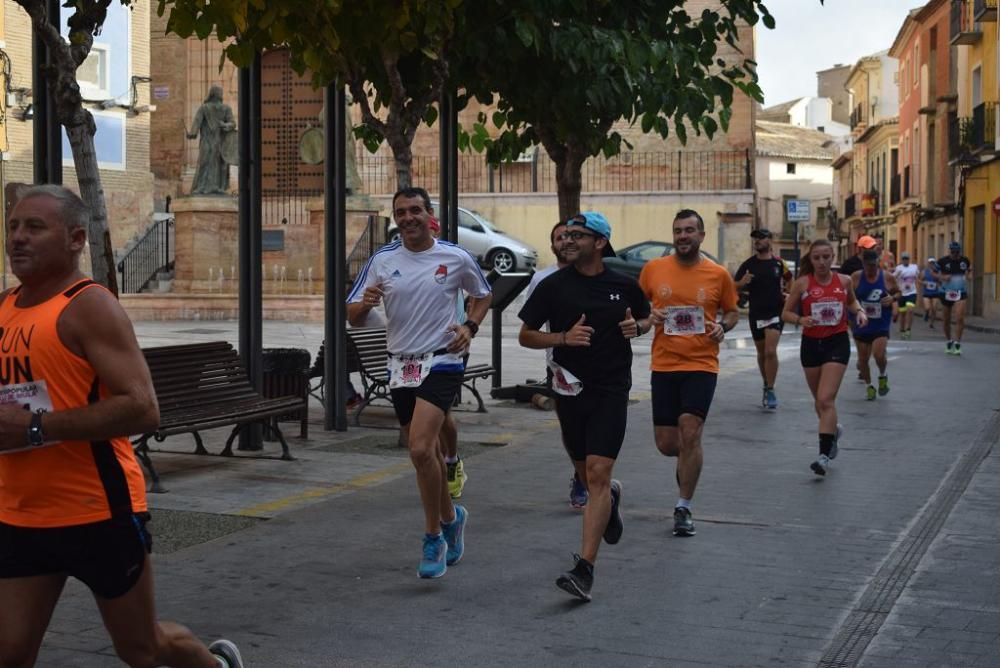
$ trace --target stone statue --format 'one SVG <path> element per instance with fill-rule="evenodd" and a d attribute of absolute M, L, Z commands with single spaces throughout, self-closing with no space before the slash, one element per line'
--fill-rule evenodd
<path fill-rule="evenodd" d="M 193 180 L 191 194 L 196 195 L 222 195 L 229 193 L 229 165 L 226 159 L 224 144 L 229 135 L 235 136 L 235 123 L 231 107 L 223 103 L 223 94 L 221 86 L 212 85 L 205 100 L 196 113 L 188 139 L 200 138 L 197 169 Z"/>
<path fill-rule="evenodd" d="M 309 124 L 300 139 L 300 159 L 307 164 L 322 164 L 324 160 L 324 153 L 326 109 L 324 104 L 317 118 L 317 125 Z M 355 145 L 352 124 L 349 113 L 345 113 L 346 126 L 345 131 L 346 144 L 345 149 L 345 162 L 346 168 L 345 178 L 346 190 L 348 194 L 360 194 L 362 190 L 362 183 L 355 155 Z M 345 104 L 345 111 L 350 107 L 352 100 L 348 94 Z"/>

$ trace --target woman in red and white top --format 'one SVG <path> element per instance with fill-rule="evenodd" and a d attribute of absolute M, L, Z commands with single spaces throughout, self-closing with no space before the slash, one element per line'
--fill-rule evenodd
<path fill-rule="evenodd" d="M 782 314 L 783 321 L 803 326 L 800 356 L 806 379 L 815 402 L 815 409 L 819 418 L 819 456 L 810 466 L 816 475 L 825 475 L 830 463 L 837 455 L 842 428 L 838 423 L 835 402 L 850 356 L 847 313 L 852 313 L 861 327 L 867 322 L 866 314 L 855 297 L 850 277 L 830 271 L 834 258 L 834 249 L 828 241 L 820 239 L 813 242 L 802 261 L 800 277 L 793 283 Z"/>

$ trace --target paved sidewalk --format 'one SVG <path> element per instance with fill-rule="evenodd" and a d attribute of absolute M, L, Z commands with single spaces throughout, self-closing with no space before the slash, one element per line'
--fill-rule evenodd
<path fill-rule="evenodd" d="M 394 421 L 387 408 L 365 411 L 363 429 L 322 433 L 319 406 L 314 407 L 309 441 L 291 439 L 295 462 L 155 453 L 170 493 L 152 496 L 158 593 L 162 616 L 184 622 L 207 640 L 222 634 L 240 643 L 248 666 L 410 666 L 442 663 L 466 666 L 726 666 L 817 665 L 836 644 L 854 639 L 847 623 L 885 582 L 900 584 L 873 617 L 882 627 L 862 658 L 866 665 L 997 665 L 1000 649 L 997 533 L 1000 469 L 994 453 L 973 461 L 1000 406 L 995 380 L 1000 374 L 999 339 L 979 333 L 967 337 L 962 358 L 943 355 L 940 337 L 920 322 L 913 341 L 890 343 L 891 395 L 869 403 L 849 372 L 838 405 L 847 431 L 840 456 L 827 479 L 816 479 L 807 469 L 815 453 L 815 417 L 798 361 L 797 338 L 792 331 L 783 339 L 776 414 L 759 409 L 760 382 L 752 345 L 739 332 L 725 351 L 716 400 L 706 427 L 705 469 L 695 502 L 696 538 L 673 539 L 668 516 L 676 495 L 672 463 L 654 452 L 648 395 L 648 339 L 637 341 L 628 437 L 615 473 L 624 481 L 625 535 L 620 545 L 601 549 L 592 604 L 578 605 L 552 584 L 579 548 L 580 515 L 567 507 L 569 465 L 559 443 L 556 415 L 522 404 L 489 400 L 489 414 L 459 411 L 460 440 L 471 478 L 463 501 L 471 512 L 467 557 L 438 582 L 416 579 L 420 526 L 417 494 L 406 453 L 394 446 Z M 78 583 L 71 583 L 57 611 L 39 666 L 118 666 L 90 596 Z M 206 338 L 235 338 L 235 323 L 138 323 L 143 346 Z M 265 345 L 317 349 L 322 327 L 265 322 Z M 504 384 L 539 375 L 541 355 L 518 348 L 513 331 L 506 331 Z M 186 451 L 194 445 L 181 435 L 157 446 Z M 488 358 L 488 336 L 476 340 L 473 361 Z M 936 530 L 922 531 L 937 508 L 946 514 Z M 215 430 L 206 445 L 217 452 L 226 430 Z"/>

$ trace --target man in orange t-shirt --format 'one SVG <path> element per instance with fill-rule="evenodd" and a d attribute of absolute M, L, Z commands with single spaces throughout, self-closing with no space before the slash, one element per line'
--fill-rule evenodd
<path fill-rule="evenodd" d="M 695 532 L 690 506 L 702 467 L 701 433 L 714 395 L 719 366 L 719 344 L 738 321 L 737 291 L 728 271 L 700 254 L 700 246 L 705 237 L 703 220 L 697 212 L 687 209 L 679 211 L 673 222 L 674 254 L 652 260 L 645 265 L 638 281 L 652 307 L 650 318 L 640 321 L 640 333 L 656 327 L 652 347 L 652 398 L 655 443 L 660 452 L 667 457 L 678 457 L 676 475 L 680 495 L 674 510 L 674 536 L 693 536 Z M 721 310 L 722 322 L 715 321 Z"/>
<path fill-rule="evenodd" d="M 34 666 L 54 608 L 70 575 L 91 589 L 119 658 L 128 665 L 165 665 L 198 668 L 243 668 L 239 650 L 229 640 L 218 640 L 207 648 L 183 626 L 156 620 L 144 479 L 127 436 L 155 429 L 160 419 L 153 384 L 128 316 L 112 294 L 79 271 L 79 257 L 85 245 L 90 210 L 76 194 L 60 185 L 31 186 L 20 192 L 6 223 L 6 250 L 19 286 L 0 294 L 0 431 L 0 666 Z"/>

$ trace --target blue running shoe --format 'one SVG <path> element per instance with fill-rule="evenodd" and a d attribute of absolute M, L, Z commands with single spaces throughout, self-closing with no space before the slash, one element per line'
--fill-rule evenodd
<path fill-rule="evenodd" d="M 437 578 L 443 576 L 446 572 L 447 568 L 446 561 L 447 543 L 441 534 L 433 535 L 429 534 L 425 534 L 423 541 L 423 555 L 418 570 L 419 577 L 424 578 Z"/>
<path fill-rule="evenodd" d="M 578 509 L 585 507 L 587 505 L 589 498 L 589 494 L 585 486 L 575 473 L 571 481 L 570 502 L 572 507 Z"/>
<path fill-rule="evenodd" d="M 778 401 L 775 393 L 773 388 L 768 388 L 765 393 L 766 408 L 770 410 L 775 410 L 778 406 Z"/>
<path fill-rule="evenodd" d="M 466 524 L 468 516 L 468 512 L 463 506 L 455 504 L 454 508 L 456 518 L 450 523 L 441 523 L 442 533 L 447 545 L 446 562 L 448 566 L 454 565 L 460 561 L 464 553 L 464 528 Z"/>

